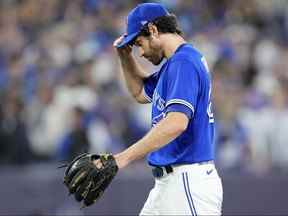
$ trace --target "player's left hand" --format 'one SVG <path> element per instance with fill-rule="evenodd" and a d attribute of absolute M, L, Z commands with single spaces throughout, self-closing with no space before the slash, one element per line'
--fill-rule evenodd
<path fill-rule="evenodd" d="M 109 185 L 117 173 L 118 169 L 114 156 L 110 154 L 97 155 L 84 153 L 86 154 L 80 155 L 67 165 L 64 176 L 64 183 L 67 187 L 70 194 L 74 194 L 75 198 L 78 202 L 83 202 L 83 207 L 88 206 L 93 204 L 97 200 L 101 197 L 105 190 Z"/>

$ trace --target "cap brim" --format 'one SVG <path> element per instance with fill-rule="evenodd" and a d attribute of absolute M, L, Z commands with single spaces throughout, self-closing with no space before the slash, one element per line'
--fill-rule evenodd
<path fill-rule="evenodd" d="M 140 32 L 136 32 L 129 35 L 126 35 L 122 41 L 122 42 L 115 47 L 120 48 L 128 44 L 134 39 L 135 39 L 135 38 L 139 33 Z"/>

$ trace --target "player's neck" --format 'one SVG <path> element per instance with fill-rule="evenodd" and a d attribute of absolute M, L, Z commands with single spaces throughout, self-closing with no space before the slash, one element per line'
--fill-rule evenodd
<path fill-rule="evenodd" d="M 174 34 L 165 34 L 161 35 L 162 39 L 161 39 L 163 43 L 163 48 L 164 54 L 166 58 L 170 58 L 175 52 L 179 46 L 186 42 L 180 35 Z"/>

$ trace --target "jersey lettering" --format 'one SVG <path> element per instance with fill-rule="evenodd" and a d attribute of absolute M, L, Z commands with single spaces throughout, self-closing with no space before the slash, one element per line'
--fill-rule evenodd
<path fill-rule="evenodd" d="M 163 111 L 165 107 L 165 100 L 162 98 L 161 97 L 157 91 L 154 91 L 153 98 L 153 106 L 156 106 L 158 110 Z"/>
<path fill-rule="evenodd" d="M 201 59 L 202 62 L 207 72 L 209 73 L 209 69 L 208 64 L 205 57 L 203 56 Z"/>
<path fill-rule="evenodd" d="M 212 108 L 211 93 L 211 84 L 210 86 L 209 92 L 208 105 L 207 110 L 207 114 L 209 118 L 209 123 L 214 123 L 214 116 Z"/>
<path fill-rule="evenodd" d="M 214 123 L 214 116 L 212 108 L 211 93 L 211 83 L 210 85 L 209 92 L 208 105 L 207 110 L 207 114 L 209 118 L 209 123 Z M 203 56 L 201 59 L 201 61 L 203 64 L 207 72 L 209 73 L 209 69 L 208 64 L 205 57 Z"/>

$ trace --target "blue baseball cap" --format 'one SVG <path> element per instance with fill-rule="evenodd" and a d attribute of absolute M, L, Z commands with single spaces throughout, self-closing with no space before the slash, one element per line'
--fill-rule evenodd
<path fill-rule="evenodd" d="M 117 45 L 118 48 L 122 47 L 126 45 L 134 39 L 135 39 L 140 32 L 144 25 L 150 22 L 151 22 L 157 18 L 163 16 L 168 15 L 169 13 L 161 4 L 155 3 L 142 3 L 144 4 L 140 4 L 132 10 L 129 13 L 127 17 L 127 33 L 122 41 L 119 45 Z"/>

